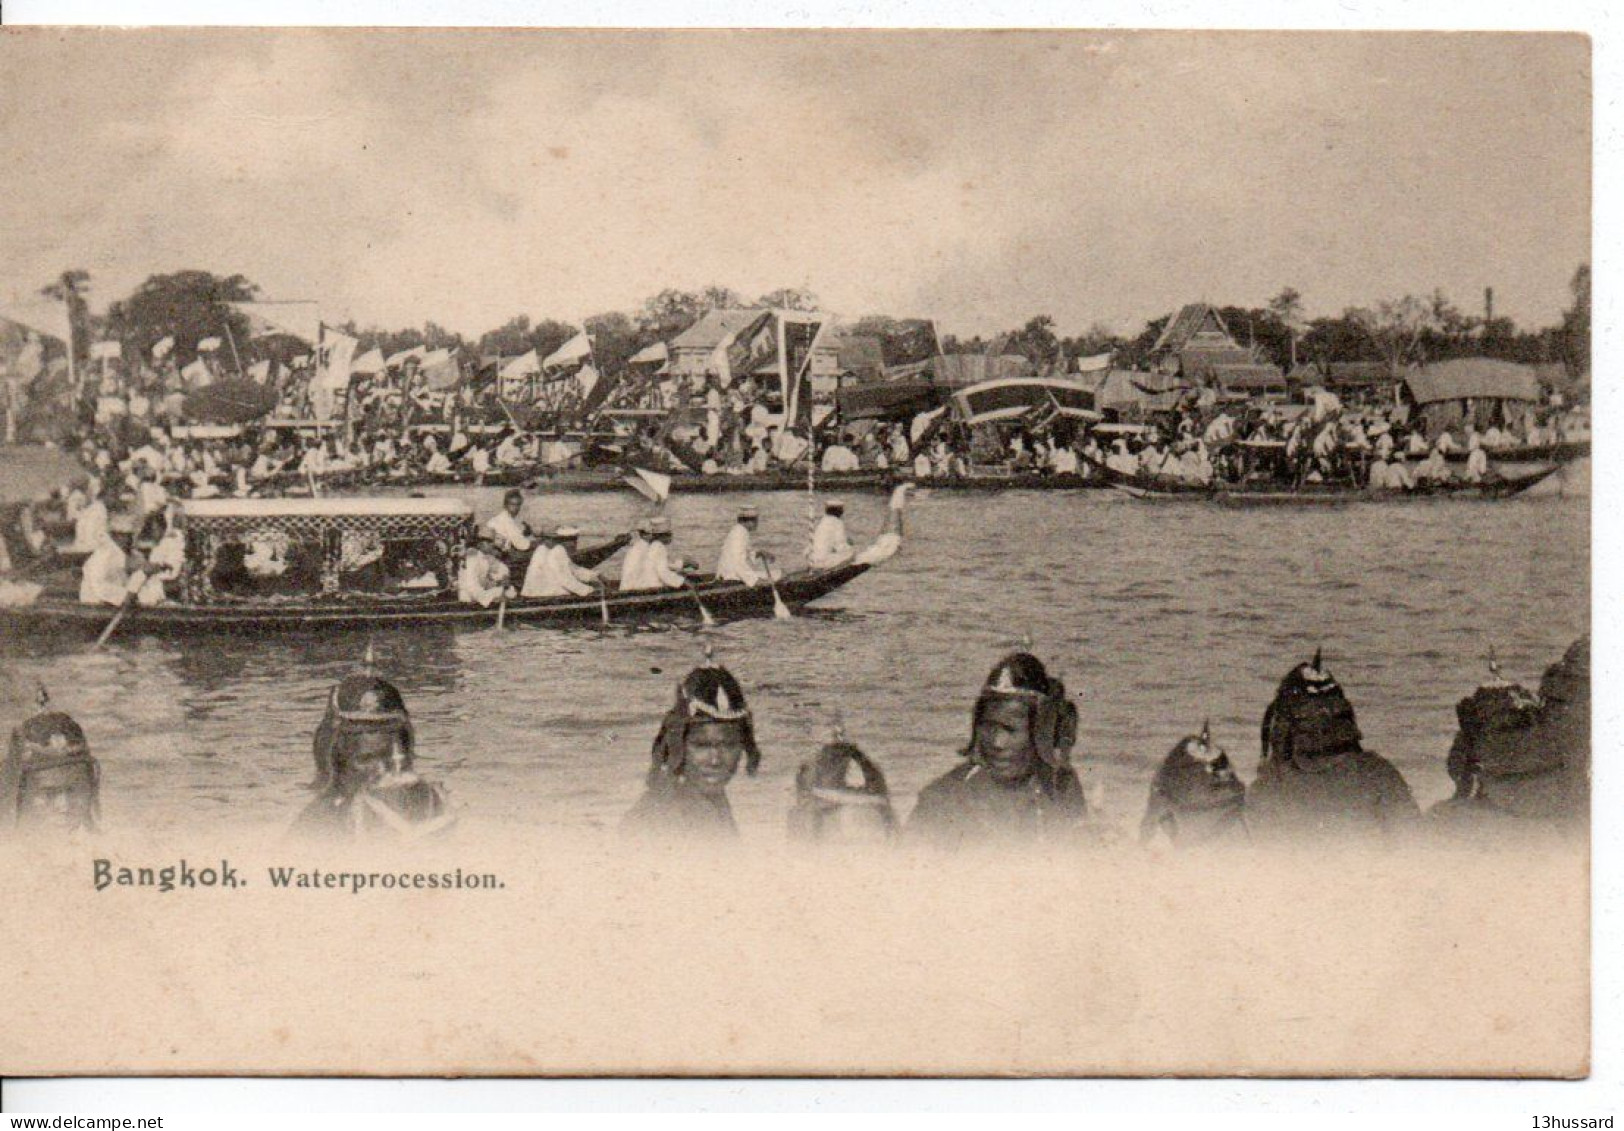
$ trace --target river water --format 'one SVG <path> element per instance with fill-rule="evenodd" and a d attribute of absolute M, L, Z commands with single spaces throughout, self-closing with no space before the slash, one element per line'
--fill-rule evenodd
<path fill-rule="evenodd" d="M 1454 730 L 1453 704 L 1481 681 L 1492 648 L 1509 676 L 1531 686 L 1589 621 L 1589 499 L 1561 497 L 1292 509 L 1225 509 L 1202 503 L 1148 503 L 1095 492 L 925 495 L 909 508 L 907 541 L 898 557 L 790 621 L 748 620 L 701 631 L 697 620 L 657 627 L 390 630 L 373 638 L 380 669 L 401 686 L 416 722 L 421 771 L 446 786 L 466 828 L 520 824 L 581 832 L 612 827 L 639 794 L 652 737 L 680 679 L 710 643 L 747 689 L 765 756 L 759 777 L 737 779 L 730 793 L 746 838 L 781 837 L 797 763 L 828 738 L 836 721 L 884 767 L 902 815 L 926 781 L 955 765 L 976 691 L 990 666 L 1024 639 L 1064 678 L 1081 711 L 1077 764 L 1111 824 L 1126 833 L 1139 821 L 1153 768 L 1179 737 L 1199 729 L 1205 717 L 1248 781 L 1257 761 L 1259 719 L 1280 676 L 1319 647 L 1355 704 L 1368 746 L 1393 758 L 1424 805 L 1451 792 L 1442 764 Z M 106 826 L 280 829 L 309 798 L 310 740 L 330 686 L 363 658 L 364 634 L 288 641 L 118 639 L 104 651 L 43 640 L 4 641 L 8 729 L 37 680 L 83 724 L 102 763 Z M 680 551 L 710 567 L 735 507 L 749 502 L 764 515 L 757 544 L 798 561 L 808 529 L 805 494 L 677 497 L 668 504 Z M 631 494 L 544 495 L 529 503 L 531 521 L 575 522 L 590 543 L 625 529 L 648 508 Z M 860 546 L 880 528 L 883 497 L 848 499 L 848 528 Z M 498 491 L 466 491 L 483 518 L 496 510 Z"/>

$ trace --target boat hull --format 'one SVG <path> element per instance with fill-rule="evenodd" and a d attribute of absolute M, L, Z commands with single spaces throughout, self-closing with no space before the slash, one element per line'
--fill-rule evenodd
<path fill-rule="evenodd" d="M 506 625 L 563 626 L 602 622 L 606 603 L 611 625 L 700 618 L 700 604 L 716 619 L 725 620 L 773 614 L 773 588 L 710 580 L 691 588 L 622 594 L 611 586 L 606 597 L 514 598 L 502 611 L 496 603 L 486 608 L 439 596 L 420 600 L 340 601 L 272 605 L 243 603 L 202 606 L 166 605 L 151 608 L 131 607 L 118 627 L 115 640 L 143 636 L 274 635 L 399 628 L 429 625 L 476 628 L 493 626 L 500 617 Z M 19 639 L 31 633 L 98 635 L 117 611 L 107 606 L 82 605 L 64 595 L 45 594 L 29 606 L 0 608 L 0 638 Z M 832 569 L 804 571 L 781 578 L 776 587 L 785 604 L 798 608 L 824 597 L 872 568 L 867 565 L 850 564 Z"/>

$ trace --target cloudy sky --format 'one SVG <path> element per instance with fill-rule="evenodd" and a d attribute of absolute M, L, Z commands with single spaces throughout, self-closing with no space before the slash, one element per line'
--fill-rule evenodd
<path fill-rule="evenodd" d="M 194 267 L 249 276 L 269 299 L 317 298 L 329 320 L 412 326 L 429 319 L 476 335 L 516 313 L 560 317 L 631 308 L 660 288 L 725 283 L 750 297 L 777 286 L 809 286 L 832 312 L 935 316 L 945 332 L 998 331 L 1042 311 L 1072 333 L 1100 321 L 1126 331 L 1191 299 L 1260 305 L 1286 284 L 1301 290 L 1311 315 L 1436 286 L 1472 310 L 1492 284 L 1498 310 L 1530 325 L 1557 317 L 1574 266 L 1589 257 L 1589 46 L 1581 37 L 1058 33 L 583 33 L 267 31 L 61 32 L 0 28 L 0 301 L 32 292 L 66 266 L 89 268 L 98 309 L 152 273 Z"/>

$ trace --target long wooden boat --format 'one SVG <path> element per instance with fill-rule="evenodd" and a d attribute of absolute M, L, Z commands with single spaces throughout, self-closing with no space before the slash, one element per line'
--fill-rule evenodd
<path fill-rule="evenodd" d="M 474 530 L 470 508 L 458 499 L 326 498 L 265 500 L 194 500 L 183 504 L 187 553 L 175 600 L 151 607 L 126 605 L 117 628 L 117 639 L 137 636 L 262 635 L 434 625 L 449 626 L 616 624 L 772 615 L 776 605 L 773 585 L 753 587 L 700 574 L 682 589 L 622 592 L 613 581 L 589 597 L 519 598 L 485 607 L 458 600 L 455 587 L 456 568 Z M 0 606 L 0 639 L 21 639 L 33 633 L 99 635 L 120 611 L 110 606 L 79 603 L 76 589 L 58 582 L 26 604 Z M 407 557 L 413 568 L 431 568 L 440 582 L 431 588 L 358 590 L 350 581 L 365 569 L 352 564 L 380 543 Z M 818 600 L 871 569 L 872 565 L 855 562 L 827 569 L 808 569 L 788 574 L 776 583 L 777 598 L 792 609 Z M 287 592 L 245 591 L 244 547 L 264 555 L 270 545 L 290 564 L 281 577 L 300 571 L 304 581 Z"/>
<path fill-rule="evenodd" d="M 1294 487 L 1266 481 L 1252 481 L 1234 484 L 1225 483 L 1203 486 L 1185 483 L 1169 484 L 1165 480 L 1117 475 L 1111 486 L 1135 498 L 1182 501 L 1210 501 L 1229 506 L 1312 505 L 1344 505 L 1363 502 L 1398 503 L 1443 499 L 1505 499 L 1523 493 L 1560 470 L 1555 465 L 1524 474 L 1494 478 L 1475 483 L 1461 481 L 1422 484 L 1411 490 L 1365 488 L 1345 484 L 1307 483 Z"/>
<path fill-rule="evenodd" d="M 1530 463 L 1566 463 L 1587 457 L 1591 454 L 1591 440 L 1585 439 L 1534 445 L 1504 446 L 1484 449 L 1492 462 L 1513 464 Z M 1453 463 L 1465 463 L 1469 457 L 1468 451 L 1454 451 L 1446 454 L 1446 459 Z"/>

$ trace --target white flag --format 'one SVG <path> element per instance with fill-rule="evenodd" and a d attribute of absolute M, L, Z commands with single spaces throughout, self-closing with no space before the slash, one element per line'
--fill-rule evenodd
<path fill-rule="evenodd" d="M 180 371 L 180 375 L 190 387 L 197 388 L 205 386 L 211 383 L 213 377 L 200 357 L 191 362 Z"/>
<path fill-rule="evenodd" d="M 315 384 L 333 393 L 347 388 L 354 363 L 354 352 L 358 344 L 357 338 L 333 331 L 327 331 L 323 339 L 325 363 L 318 373 Z"/>
<path fill-rule="evenodd" d="M 382 371 L 385 365 L 384 357 L 378 348 L 372 348 L 353 360 L 350 366 L 351 373 L 366 375 L 374 375 Z"/>
<path fill-rule="evenodd" d="M 588 357 L 590 353 L 590 343 L 586 333 L 582 332 L 571 338 L 541 362 L 541 369 L 559 368 L 570 365 Z"/>
<path fill-rule="evenodd" d="M 1100 354 L 1077 358 L 1075 364 L 1076 372 L 1083 373 L 1101 372 L 1110 369 L 1113 353 L 1107 352 Z"/>
<path fill-rule="evenodd" d="M 167 357 L 172 350 L 176 339 L 171 335 L 167 335 L 154 344 L 152 348 L 152 357 L 154 361 L 160 361 Z"/>
<path fill-rule="evenodd" d="M 392 354 L 386 359 L 385 368 L 394 369 L 403 365 L 409 360 L 415 358 L 421 360 L 428 352 L 426 346 L 418 346 Z"/>
<path fill-rule="evenodd" d="M 505 379 L 521 378 L 538 374 L 541 368 L 536 351 L 532 349 L 524 354 L 510 360 L 503 365 L 500 376 Z"/>
<path fill-rule="evenodd" d="M 196 350 L 200 352 L 211 352 L 219 349 L 222 344 L 222 340 L 216 336 L 210 336 L 199 340 L 196 345 Z"/>
<path fill-rule="evenodd" d="M 600 376 L 598 372 L 592 365 L 588 364 L 581 367 L 575 376 L 579 389 L 580 394 L 583 399 L 590 395 L 598 382 Z"/>
<path fill-rule="evenodd" d="M 258 332 L 285 333 L 298 338 L 313 346 L 319 342 L 321 328 L 318 304 L 312 301 L 290 301 L 286 302 L 233 302 L 228 305 L 249 317 Z"/>

